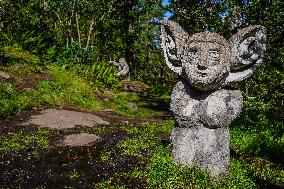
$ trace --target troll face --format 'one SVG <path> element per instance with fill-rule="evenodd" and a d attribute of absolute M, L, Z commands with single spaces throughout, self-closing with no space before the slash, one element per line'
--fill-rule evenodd
<path fill-rule="evenodd" d="M 182 77 L 187 80 L 187 82 L 195 88 L 204 91 L 215 90 L 232 82 L 240 81 L 250 76 L 262 61 L 263 53 L 265 49 L 266 35 L 265 29 L 261 26 L 251 26 L 240 31 L 236 34 L 228 41 L 216 33 L 206 32 L 198 33 L 190 36 L 176 23 L 168 20 L 163 22 L 162 29 L 162 46 L 167 65 Z"/>
<path fill-rule="evenodd" d="M 205 88 L 208 90 L 214 89 L 216 87 L 220 87 L 224 83 L 225 79 L 228 75 L 229 70 L 228 57 L 228 43 L 220 36 L 208 32 L 204 32 L 193 35 L 189 40 L 184 53 L 188 55 L 186 55 L 182 62 L 182 73 L 184 78 L 186 78 L 189 83 L 196 88 L 201 90 Z"/>

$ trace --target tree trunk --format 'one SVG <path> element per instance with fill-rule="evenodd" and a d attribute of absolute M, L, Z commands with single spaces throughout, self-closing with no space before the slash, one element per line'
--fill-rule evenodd
<path fill-rule="evenodd" d="M 91 37 L 91 34 L 93 29 L 94 21 L 94 17 L 91 21 L 89 29 L 87 41 L 86 48 L 85 49 L 87 50 L 89 46 Z"/>

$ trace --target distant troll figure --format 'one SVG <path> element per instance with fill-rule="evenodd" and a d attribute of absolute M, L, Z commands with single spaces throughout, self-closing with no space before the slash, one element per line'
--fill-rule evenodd
<path fill-rule="evenodd" d="M 179 81 L 175 86 L 172 93 L 170 107 L 176 121 L 176 126 L 172 132 L 171 138 L 172 142 L 172 154 L 174 161 L 186 165 L 192 165 L 208 171 L 218 179 L 227 174 L 230 160 L 229 147 L 229 124 L 238 117 L 241 111 L 243 103 L 243 98 L 240 90 L 231 90 L 224 88 L 228 84 L 244 80 L 250 76 L 262 62 L 265 49 L 266 37 L 266 31 L 264 27 L 260 26 L 250 26 L 241 30 L 228 41 L 221 36 L 215 33 L 207 32 L 197 33 L 190 36 L 176 23 L 172 21 L 166 20 L 161 23 L 162 36 L 161 36 L 163 49 L 166 62 L 170 69 L 177 73 L 180 77 Z"/>

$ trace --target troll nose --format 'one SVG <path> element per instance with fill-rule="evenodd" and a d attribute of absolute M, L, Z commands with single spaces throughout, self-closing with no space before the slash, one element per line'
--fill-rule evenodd
<path fill-rule="evenodd" d="M 197 68 L 200 70 L 206 70 L 208 68 L 208 64 L 207 63 L 208 59 L 206 54 L 203 54 L 199 61 L 198 60 Z"/>
<path fill-rule="evenodd" d="M 198 64 L 197 67 L 199 70 L 206 70 L 207 68 L 207 66 Z"/>

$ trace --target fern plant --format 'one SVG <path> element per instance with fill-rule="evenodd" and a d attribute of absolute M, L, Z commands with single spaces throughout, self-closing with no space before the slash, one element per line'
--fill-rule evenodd
<path fill-rule="evenodd" d="M 95 86 L 100 88 L 103 87 L 103 88 L 106 87 L 113 89 L 117 89 L 119 86 L 119 79 L 115 74 L 115 68 L 108 64 L 108 62 L 97 62 L 91 65 L 86 65 L 78 64 L 71 67 L 70 68 L 70 69 L 74 69 L 79 75 L 83 77 L 87 80 L 91 81 Z"/>

